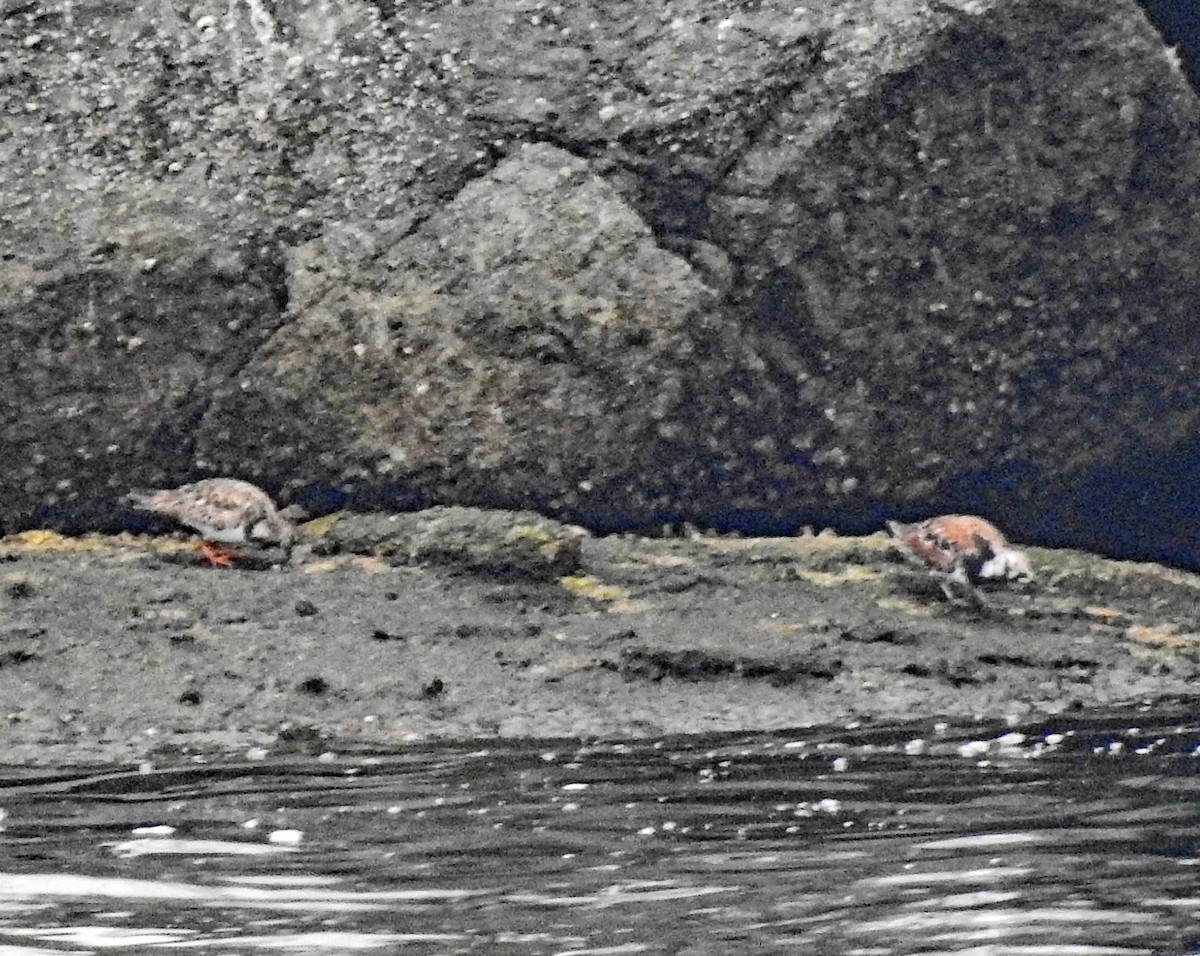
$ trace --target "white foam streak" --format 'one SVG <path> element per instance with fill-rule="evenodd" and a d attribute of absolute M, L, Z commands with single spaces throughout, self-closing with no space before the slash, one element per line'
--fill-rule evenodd
<path fill-rule="evenodd" d="M 632 903 L 656 902 L 691 898 L 740 891 L 741 886 L 707 886 L 685 887 L 681 886 L 658 889 L 642 889 L 629 885 L 616 885 L 605 888 L 594 894 L 575 896 L 553 896 L 538 894 L 518 894 L 507 897 L 510 901 L 545 906 L 587 906 L 601 908 Z"/>
<path fill-rule="evenodd" d="M 928 951 L 923 956 L 1156 956 L 1150 949 L 1081 944 L 1021 945 L 1005 944 L 1001 947 L 988 944 L 964 949 Z"/>
<path fill-rule="evenodd" d="M 320 932 L 284 934 L 271 936 L 249 935 L 194 939 L 183 938 L 196 935 L 192 932 L 132 930 L 80 926 L 64 930 L 27 929 L 14 931 L 12 935 L 22 935 L 57 942 L 70 942 L 97 947 L 125 947 L 143 945 L 157 945 L 173 949 L 246 947 L 264 950 L 294 950 L 308 954 L 325 953 L 337 954 L 355 951 L 374 950 L 400 943 L 451 943 L 468 938 L 461 934 L 378 933 Z M 18 947 L 9 948 L 0 946 L 0 956 L 62 956 L 62 949 L 49 950 Z"/>
<path fill-rule="evenodd" d="M 1034 924 L 1070 924 L 1076 926 L 1092 924 L 1148 924 L 1160 919 L 1157 914 L 1064 906 L 1052 909 L 1005 909 L 997 908 L 972 912 L 959 910 L 943 913 L 922 913 L 902 914 L 886 919 L 862 922 L 855 927 L 855 932 L 874 932 L 954 930 L 960 932 L 978 928 L 994 928 L 1027 934 Z"/>
<path fill-rule="evenodd" d="M 265 844 L 234 841 L 157 838 L 140 838 L 117 843 L 111 846 L 111 853 L 120 858 L 132 858 L 145 855 L 163 855 L 180 854 L 206 856 L 229 855 L 272 855 L 296 851 L 296 847 L 283 844 Z"/>
<path fill-rule="evenodd" d="M 922 849 L 962 849 L 1017 845 L 1043 842 L 1044 837 L 1038 833 L 1021 832 L 1017 833 L 987 833 L 925 842 L 917 845 Z"/>
<path fill-rule="evenodd" d="M 88 956 L 83 951 L 73 950 L 64 950 L 60 948 L 48 949 L 20 946 L 0 945 L 0 956 Z"/>
<path fill-rule="evenodd" d="M 862 881 L 865 885 L 874 886 L 904 885 L 908 884 L 927 885 L 946 883 L 987 883 L 1027 877 L 1033 872 L 1029 867 L 1006 867 L 998 866 L 984 869 L 954 871 L 950 870 L 896 874 L 866 879 Z"/>
<path fill-rule="evenodd" d="M 246 886 L 214 886 L 168 881 L 52 874 L 0 874 L 0 899 L 16 899 L 34 901 L 61 898 L 180 901 L 206 905 L 237 906 L 286 910 L 349 911 L 386 909 L 397 902 L 456 900 L 483 894 L 488 890 L 417 890 L 374 892 L 350 892 L 327 889 L 311 889 L 300 886 L 283 889 L 269 889 Z"/>

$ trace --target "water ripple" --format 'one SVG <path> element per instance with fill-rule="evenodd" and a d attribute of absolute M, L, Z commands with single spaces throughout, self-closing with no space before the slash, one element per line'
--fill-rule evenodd
<path fill-rule="evenodd" d="M 383 752 L 349 751 L 313 759 L 263 757 L 98 771 L 81 768 L 0 770 L 0 956 L 159 950 L 449 953 L 659 953 L 818 952 L 830 956 L 910 953 L 979 956 L 1200 953 L 1198 730 L 1188 712 L 1138 713 L 1029 727 L 920 725 L 809 729 L 796 733 L 638 741 L 502 741 Z"/>

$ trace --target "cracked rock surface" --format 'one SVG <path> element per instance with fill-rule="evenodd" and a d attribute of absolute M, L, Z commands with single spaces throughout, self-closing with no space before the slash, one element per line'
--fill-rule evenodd
<path fill-rule="evenodd" d="M 264 4 L 85 2 L 9 5 L 0 26 L 0 336 L 0 528 L 120 529 L 129 519 L 114 506 L 123 491 L 225 472 L 258 481 L 281 495 L 389 509 L 434 503 L 534 509 L 600 528 L 684 519 L 726 525 L 740 515 L 785 528 L 814 518 L 866 530 L 884 514 L 960 509 L 984 512 L 1031 539 L 1193 560 L 1200 523 L 1195 481 L 1200 164 L 1196 95 L 1134 2 L 854 0 L 822 5 L 658 0 L 630 8 L 590 2 Z"/>
<path fill-rule="evenodd" d="M 239 748 L 276 739 L 390 744 L 412 739 L 487 736 L 630 736 L 797 727 L 803 724 L 934 716 L 1035 718 L 1189 694 L 1200 676 L 1199 577 L 1150 565 L 1112 562 L 1078 552 L 1029 549 L 1038 580 L 1026 591 L 989 591 L 983 609 L 948 605 L 936 581 L 902 561 L 883 536 L 853 538 L 824 535 L 780 539 L 580 537 L 574 529 L 545 522 L 537 541 L 576 547 L 562 575 L 510 572 L 531 557 L 529 524 L 520 516 L 452 508 L 426 517 L 375 515 L 305 525 L 302 545 L 287 566 L 204 567 L 189 540 L 130 536 L 66 538 L 40 530 L 0 541 L 0 747 L 7 762 L 123 760 L 153 752 Z M 442 541 L 415 560 L 413 541 Z"/>

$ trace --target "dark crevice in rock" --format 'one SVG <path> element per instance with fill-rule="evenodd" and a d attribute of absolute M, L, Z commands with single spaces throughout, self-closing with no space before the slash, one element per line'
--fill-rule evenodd
<path fill-rule="evenodd" d="M 982 664 L 994 666 L 1037 667 L 1040 663 L 1028 657 L 1020 655 L 1010 655 L 994 653 L 980 655 L 977 659 Z"/>
<path fill-rule="evenodd" d="M 0 651 L 0 669 L 10 666 L 16 666 L 40 659 L 40 655 L 35 651 L 19 648 L 13 648 L 4 651 Z"/>
<path fill-rule="evenodd" d="M 1095 672 L 1099 667 L 1101 663 L 1093 659 L 1065 657 L 1056 657 L 1050 662 L 1050 666 L 1057 670 L 1071 670 L 1082 671 L 1089 674 Z"/>
<path fill-rule="evenodd" d="M 715 653 L 693 648 L 676 651 L 644 648 L 627 648 L 622 651 L 618 662 L 604 664 L 623 674 L 653 681 L 671 678 L 696 681 L 733 677 L 755 680 L 765 680 L 776 686 L 784 686 L 806 679 L 831 680 L 842 668 L 842 660 L 818 655 L 795 660 L 749 658 Z"/>
<path fill-rule="evenodd" d="M 913 676 L 939 680 L 955 688 L 974 686 L 990 683 L 994 678 L 980 673 L 977 668 L 967 661 L 957 661 L 939 660 L 929 666 L 918 664 L 909 664 L 900 670 Z"/>
<path fill-rule="evenodd" d="M 765 133 L 773 128 L 780 112 L 787 107 L 789 99 L 801 88 L 816 81 L 814 74 L 819 70 L 822 55 L 827 47 L 827 35 L 813 36 L 806 50 L 809 59 L 797 76 L 782 77 L 777 85 L 767 84 L 763 94 L 764 103 L 752 114 L 752 121 L 745 126 L 743 132 L 744 140 L 742 148 L 733 152 L 717 167 L 718 171 L 715 179 L 719 184 L 751 152 L 759 146 Z"/>
<path fill-rule="evenodd" d="M 842 641 L 864 644 L 886 644 L 896 646 L 915 646 L 921 643 L 920 635 L 902 627 L 874 622 L 869 622 L 862 625 L 842 631 L 839 636 Z"/>

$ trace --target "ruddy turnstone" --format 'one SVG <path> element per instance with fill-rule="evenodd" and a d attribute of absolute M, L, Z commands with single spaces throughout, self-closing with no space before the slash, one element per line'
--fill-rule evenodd
<path fill-rule="evenodd" d="M 172 489 L 129 492 L 124 501 L 135 508 L 169 516 L 201 533 L 200 552 L 209 563 L 215 566 L 231 566 L 235 558 L 242 556 L 238 551 L 220 545 L 279 545 L 289 552 L 296 532 L 289 518 L 295 513 L 292 508 L 280 512 L 268 495 L 254 484 L 242 480 L 227 478 L 209 478 Z"/>
<path fill-rule="evenodd" d="M 905 556 L 943 576 L 942 589 L 951 600 L 959 600 L 954 587 L 973 603 L 981 603 L 974 586 L 985 581 L 1030 581 L 1034 575 L 1027 556 L 1012 546 L 1000 530 L 983 518 L 970 515 L 946 515 L 928 519 L 910 526 L 890 520 L 887 525 Z"/>

